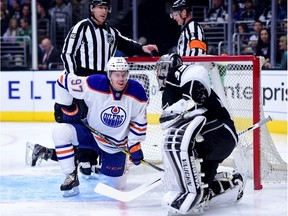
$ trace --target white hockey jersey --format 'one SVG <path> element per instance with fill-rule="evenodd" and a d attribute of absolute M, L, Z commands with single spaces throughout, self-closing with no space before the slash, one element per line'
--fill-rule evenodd
<path fill-rule="evenodd" d="M 107 137 L 111 141 L 121 147 L 133 145 L 144 140 L 146 136 L 147 122 L 146 109 L 148 100 L 144 89 L 141 84 L 134 80 L 129 79 L 124 90 L 120 92 L 116 92 L 112 87 L 109 80 L 106 76 L 97 74 L 86 77 L 82 77 L 71 74 L 64 74 L 57 80 L 56 91 L 56 102 L 63 105 L 71 105 L 73 98 L 83 99 L 88 107 L 87 121 L 89 125 Z M 101 149 L 109 153 L 114 153 L 119 152 L 119 150 L 99 137 L 94 135 L 96 141 Z"/>

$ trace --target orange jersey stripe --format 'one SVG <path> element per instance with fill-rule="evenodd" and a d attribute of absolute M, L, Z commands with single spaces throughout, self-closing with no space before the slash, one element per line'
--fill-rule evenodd
<path fill-rule="evenodd" d="M 130 127 L 131 127 L 137 130 L 142 132 L 147 130 L 146 126 L 145 128 L 140 128 L 135 125 L 130 123 Z"/>
<path fill-rule="evenodd" d="M 73 148 L 71 149 L 59 151 L 56 150 L 56 153 L 60 155 L 61 154 L 71 153 L 75 151 L 74 150 Z"/>

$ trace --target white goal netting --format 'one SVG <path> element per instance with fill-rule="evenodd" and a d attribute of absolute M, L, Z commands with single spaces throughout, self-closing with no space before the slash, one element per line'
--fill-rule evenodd
<path fill-rule="evenodd" d="M 241 132 L 261 120 L 265 118 L 261 98 L 261 91 L 260 74 L 261 72 L 260 59 L 252 56 L 232 57 L 210 57 L 188 57 L 184 59 L 185 64 L 203 64 L 210 72 L 211 86 L 221 98 L 224 102 L 235 122 L 237 132 Z M 238 145 L 233 152 L 231 156 L 222 164 L 227 164 L 249 172 L 250 176 L 254 178 L 255 189 L 261 189 L 261 182 L 287 182 L 287 164 L 280 156 L 274 144 L 266 125 L 262 125 L 261 129 L 246 133 L 241 137 Z M 159 118 L 162 112 L 161 105 L 161 92 L 158 91 L 159 88 L 155 72 L 155 64 L 158 58 L 128 58 L 131 73 L 130 78 L 138 80 L 144 87 L 149 98 L 148 113 L 148 127 L 146 140 L 142 145 L 146 161 L 153 163 L 162 163 L 161 147 L 162 138 L 162 132 L 159 122 Z"/>

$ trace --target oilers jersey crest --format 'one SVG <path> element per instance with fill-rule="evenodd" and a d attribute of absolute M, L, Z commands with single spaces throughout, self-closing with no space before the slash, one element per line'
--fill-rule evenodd
<path fill-rule="evenodd" d="M 127 115 L 125 111 L 122 107 L 115 106 L 111 106 L 106 109 L 101 113 L 101 117 L 100 117 L 103 124 L 107 125 L 113 128 L 116 128 L 121 126 L 125 121 L 127 117 Z"/>

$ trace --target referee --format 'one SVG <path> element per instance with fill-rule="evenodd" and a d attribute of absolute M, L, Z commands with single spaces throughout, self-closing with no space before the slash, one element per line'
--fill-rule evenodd
<path fill-rule="evenodd" d="M 173 3 L 171 8 L 170 17 L 174 20 L 182 27 L 180 36 L 178 42 L 177 49 L 177 53 L 181 56 L 198 56 L 205 55 L 207 48 L 204 32 L 202 27 L 196 22 L 192 20 L 191 3 L 187 0 L 178 0 Z"/>
<path fill-rule="evenodd" d="M 90 0 L 89 7 L 92 16 L 78 22 L 69 32 L 65 40 L 61 56 L 64 66 L 65 71 L 69 73 L 74 73 L 79 76 L 86 76 L 97 73 L 101 73 L 106 74 L 106 65 L 111 56 L 114 56 L 117 49 L 123 52 L 128 56 L 149 53 L 149 54 L 154 50 L 158 52 L 158 46 L 149 44 L 144 46 L 139 43 L 121 35 L 121 33 L 115 28 L 108 25 L 106 21 L 107 17 L 111 11 L 111 5 L 110 0 Z"/>

